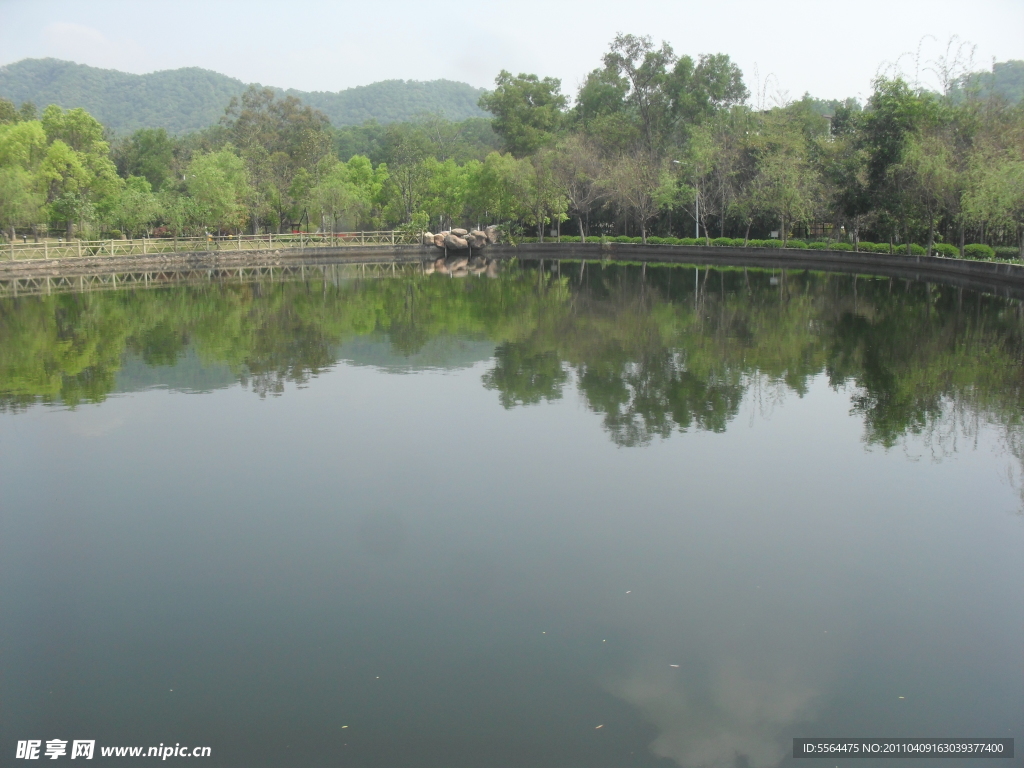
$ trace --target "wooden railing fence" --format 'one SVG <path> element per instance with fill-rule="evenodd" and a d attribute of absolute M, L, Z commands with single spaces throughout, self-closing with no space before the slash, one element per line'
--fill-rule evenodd
<path fill-rule="evenodd" d="M 217 236 L 181 238 L 168 237 L 101 240 L 44 240 L 40 242 L 10 242 L 2 246 L 0 258 L 8 260 L 57 259 L 110 256 L 129 256 L 184 252 L 228 251 L 258 251 L 280 249 L 299 249 L 328 248 L 363 245 L 398 245 L 418 242 L 417 234 L 399 230 L 333 233 L 311 233 Z"/>

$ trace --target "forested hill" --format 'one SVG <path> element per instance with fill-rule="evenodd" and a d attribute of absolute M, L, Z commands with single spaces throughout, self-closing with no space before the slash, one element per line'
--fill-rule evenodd
<path fill-rule="evenodd" d="M 175 134 L 206 128 L 219 120 L 231 98 L 240 95 L 248 86 L 242 81 L 208 70 L 193 67 L 138 75 L 109 70 L 49 58 L 24 60 L 0 68 L 0 96 L 18 104 L 28 101 L 41 108 L 53 103 L 66 108 L 82 107 L 116 133 L 125 134 L 140 128 L 163 128 Z M 444 80 L 426 82 L 390 80 L 336 92 L 304 92 L 291 89 L 287 93 L 324 112 L 335 126 L 356 125 L 374 119 L 381 123 L 404 121 L 424 112 L 441 112 L 452 121 L 485 116 L 476 104 L 483 91 L 467 84 Z"/>

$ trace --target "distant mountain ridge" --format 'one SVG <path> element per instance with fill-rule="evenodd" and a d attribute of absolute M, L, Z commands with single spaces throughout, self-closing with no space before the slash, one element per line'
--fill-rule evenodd
<path fill-rule="evenodd" d="M 165 128 L 169 133 L 179 134 L 205 128 L 218 122 L 231 98 L 242 94 L 249 84 L 213 71 L 192 67 L 137 75 L 48 58 L 23 60 L 0 68 L 0 96 L 18 104 L 31 100 L 40 110 L 49 104 L 57 104 L 64 108 L 82 107 L 116 133 L 125 134 L 140 128 Z M 450 80 L 420 81 L 389 80 L 336 92 L 312 92 L 275 88 L 279 92 L 294 96 L 325 113 L 335 126 L 358 125 L 370 120 L 386 123 L 409 120 L 423 112 L 441 112 L 451 120 L 489 116 L 476 105 L 483 90 Z"/>

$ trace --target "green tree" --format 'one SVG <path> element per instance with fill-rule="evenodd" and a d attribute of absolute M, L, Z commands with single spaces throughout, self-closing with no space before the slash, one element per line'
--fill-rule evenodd
<path fill-rule="evenodd" d="M 632 212 L 640 229 L 642 241 L 646 245 L 648 233 L 648 224 L 657 213 L 665 197 L 670 194 L 664 189 L 673 185 L 665 164 L 652 160 L 646 152 L 639 152 L 635 154 L 623 156 L 609 170 L 609 187 L 612 198 L 624 209 Z"/>
<path fill-rule="evenodd" d="M 0 167 L 0 229 L 8 233 L 9 239 L 13 241 L 16 235 L 15 228 L 39 223 L 42 214 L 43 196 L 36 191 L 34 181 L 29 172 L 17 167 Z"/>
<path fill-rule="evenodd" d="M 209 228 L 236 230 L 242 225 L 245 215 L 245 203 L 250 190 L 244 162 L 227 147 L 218 151 L 196 155 L 189 164 L 186 173 L 186 188 L 195 202 L 200 225 Z"/>
<path fill-rule="evenodd" d="M 131 176 L 126 180 L 124 188 L 120 191 L 116 205 L 113 212 L 113 219 L 120 224 L 120 228 L 131 238 L 145 232 L 161 213 L 158 199 L 154 194 L 147 178 L 138 176 Z"/>
<path fill-rule="evenodd" d="M 494 115 L 493 128 L 504 140 L 506 149 L 517 157 L 523 157 L 554 143 L 563 124 L 567 100 L 560 92 L 561 83 L 559 79 L 549 77 L 541 79 L 535 74 L 522 74 L 515 76 L 503 69 L 495 80 L 495 90 L 480 97 L 480 106 Z"/>
<path fill-rule="evenodd" d="M 744 83 L 741 69 L 725 54 L 702 54 L 696 63 L 688 56 L 682 56 L 676 62 L 668 79 L 665 88 L 671 100 L 671 112 L 674 119 L 685 124 L 699 123 L 713 116 L 720 111 L 744 103 L 750 94 Z"/>
<path fill-rule="evenodd" d="M 581 135 L 573 135 L 560 143 L 554 156 L 553 171 L 567 203 L 567 211 L 576 219 L 582 243 L 586 241 L 586 231 L 585 222 L 594 208 L 607 194 L 608 184 L 606 166 L 592 141 Z"/>
<path fill-rule="evenodd" d="M 979 151 L 972 159 L 968 184 L 964 200 L 966 215 L 975 222 L 1007 227 L 1016 234 L 1019 250 L 1019 257 L 1024 261 L 1024 144 L 1019 148 L 1011 148 L 1001 151 L 991 149 Z"/>
<path fill-rule="evenodd" d="M 606 68 L 628 82 L 629 88 L 625 98 L 637 117 L 645 147 L 652 155 L 661 149 L 661 142 L 667 129 L 671 106 L 664 86 L 669 78 L 669 68 L 675 64 L 676 57 L 670 45 L 664 42 L 656 49 L 650 36 L 637 36 L 629 34 L 619 34 L 615 38 L 603 60 Z M 610 75 L 607 80 L 614 81 Z"/>
<path fill-rule="evenodd" d="M 878 78 L 862 121 L 863 141 L 868 154 L 867 171 L 869 189 L 877 207 L 889 214 L 894 220 L 902 222 L 907 251 L 909 256 L 911 243 L 910 236 L 912 205 L 905 182 L 906 176 L 893 172 L 902 161 L 909 137 L 920 128 L 931 107 L 931 97 L 913 92 L 901 78 L 892 80 Z"/>
<path fill-rule="evenodd" d="M 117 143 L 112 150 L 119 174 L 123 177 L 136 176 L 146 177 L 154 191 L 160 191 L 173 175 L 175 142 L 162 127 L 155 129 L 139 129 L 125 140 Z"/>

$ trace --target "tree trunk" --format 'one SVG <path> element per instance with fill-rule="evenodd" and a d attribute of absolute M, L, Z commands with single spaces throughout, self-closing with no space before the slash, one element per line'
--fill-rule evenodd
<path fill-rule="evenodd" d="M 908 257 L 912 255 L 911 241 L 909 235 L 909 221 L 905 219 L 904 227 L 904 231 L 906 243 L 906 253 Z"/>
<path fill-rule="evenodd" d="M 744 247 L 747 247 L 749 242 L 749 232 L 752 224 L 752 220 L 748 220 L 745 232 L 744 241 Z"/>
<path fill-rule="evenodd" d="M 642 244 L 647 245 L 647 239 L 645 222 L 642 219 L 640 223 L 641 232 Z"/>
<path fill-rule="evenodd" d="M 961 259 L 965 258 L 965 229 L 964 224 L 962 218 L 959 224 L 959 245 L 960 257 Z"/>
<path fill-rule="evenodd" d="M 927 249 L 927 256 L 933 256 L 934 236 L 935 224 L 934 217 L 931 213 L 929 216 L 929 229 Z"/>
<path fill-rule="evenodd" d="M 586 237 L 583 224 L 582 216 L 578 215 L 577 218 L 579 231 L 580 235 L 580 239 L 581 243 L 586 243 Z"/>

